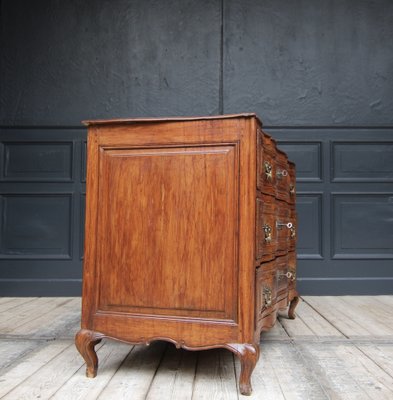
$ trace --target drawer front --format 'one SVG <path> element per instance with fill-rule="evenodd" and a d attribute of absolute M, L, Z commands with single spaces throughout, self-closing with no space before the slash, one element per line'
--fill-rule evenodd
<path fill-rule="evenodd" d="M 257 269 L 256 274 L 256 320 L 259 320 L 270 313 L 274 310 L 274 305 L 276 301 L 276 290 L 275 261 L 271 261 L 263 264 L 262 266 Z"/>
<path fill-rule="evenodd" d="M 276 221 L 276 207 L 274 199 L 270 196 L 263 196 L 256 199 L 256 260 L 268 260 L 274 258 L 277 246 Z"/>
<path fill-rule="evenodd" d="M 294 207 L 293 205 L 290 209 L 290 215 L 289 219 L 292 226 L 289 230 L 289 250 L 294 251 L 296 247 L 297 231 L 297 215 Z"/>
<path fill-rule="evenodd" d="M 288 202 L 290 197 L 289 191 L 290 179 L 289 172 L 289 168 L 287 158 L 285 154 L 277 150 L 275 161 L 275 168 L 276 190 L 276 197 L 281 200 Z"/>
<path fill-rule="evenodd" d="M 288 162 L 288 168 L 289 176 L 288 189 L 289 193 L 288 202 L 291 204 L 295 204 L 296 196 L 296 173 L 295 164 L 289 161 Z"/>
<path fill-rule="evenodd" d="M 296 253 L 297 252 L 293 251 L 289 253 L 288 254 L 288 272 L 291 274 L 289 280 L 289 289 L 291 290 L 296 288 L 296 279 L 297 275 L 296 260 Z"/>
<path fill-rule="evenodd" d="M 275 263 L 276 286 L 277 296 L 278 300 L 286 296 L 287 296 L 289 283 L 290 281 L 291 275 L 289 271 L 288 255 L 287 255 L 276 258 Z"/>
<path fill-rule="evenodd" d="M 278 255 L 287 253 L 288 249 L 290 230 L 292 225 L 290 219 L 290 215 L 289 208 L 288 204 L 282 201 L 276 200 L 276 211 L 277 209 L 276 218 L 276 223 L 275 223 L 277 235 L 277 245 L 276 254 Z"/>
<path fill-rule="evenodd" d="M 277 149 L 275 141 L 270 136 L 263 133 L 262 130 L 258 129 L 257 136 L 257 189 L 266 194 L 271 195 L 283 201 L 293 204 L 295 201 L 295 165 L 289 161 L 285 153 Z"/>
<path fill-rule="evenodd" d="M 268 136 L 262 134 L 262 131 L 258 130 L 257 139 L 258 137 L 257 148 L 257 188 L 263 193 L 270 195 L 275 196 L 276 190 L 275 165 L 275 154 L 276 152 L 273 140 Z"/>
<path fill-rule="evenodd" d="M 255 244 L 256 248 L 256 260 L 265 261 L 270 260 L 276 256 L 284 255 L 289 251 L 294 251 L 296 246 L 297 224 L 296 212 L 294 206 L 266 195 L 262 195 L 256 199 L 256 240 Z"/>

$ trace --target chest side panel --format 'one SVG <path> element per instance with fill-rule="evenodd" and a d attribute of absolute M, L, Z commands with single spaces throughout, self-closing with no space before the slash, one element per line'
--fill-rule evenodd
<path fill-rule="evenodd" d="M 98 310 L 119 312 L 236 320 L 237 298 L 237 272 L 238 186 L 238 160 L 236 144 L 170 147 L 126 148 L 102 148 L 99 154 L 98 227 L 97 259 L 99 288 Z"/>

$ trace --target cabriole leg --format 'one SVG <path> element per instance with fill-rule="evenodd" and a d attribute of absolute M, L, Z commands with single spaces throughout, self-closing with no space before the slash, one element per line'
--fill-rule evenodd
<path fill-rule="evenodd" d="M 239 382 L 239 386 L 241 394 L 246 395 L 251 395 L 252 391 L 251 380 L 251 375 L 254 369 L 259 358 L 260 349 L 258 345 L 252 344 L 230 344 L 229 346 L 232 351 L 239 357 L 241 366 L 241 370 Z"/>
<path fill-rule="evenodd" d="M 84 359 L 86 363 L 86 376 L 90 378 L 94 378 L 97 374 L 98 362 L 98 358 L 94 347 L 102 340 L 103 335 L 99 333 L 89 330 L 85 329 L 81 329 L 76 335 L 75 340 L 75 344 L 78 350 Z"/>
<path fill-rule="evenodd" d="M 296 318 L 295 309 L 299 302 L 300 298 L 297 296 L 295 296 L 291 301 L 289 306 L 288 313 L 288 318 L 290 319 L 294 319 Z"/>

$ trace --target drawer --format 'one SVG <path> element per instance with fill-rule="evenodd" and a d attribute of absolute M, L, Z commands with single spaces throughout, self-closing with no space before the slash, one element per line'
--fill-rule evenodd
<path fill-rule="evenodd" d="M 290 220 L 290 213 L 288 204 L 280 200 L 276 200 L 276 221 L 275 225 L 276 229 L 277 241 L 276 254 L 278 255 L 282 254 L 286 254 L 288 250 L 290 231 L 292 224 Z"/>
<path fill-rule="evenodd" d="M 292 226 L 289 230 L 289 249 L 293 251 L 294 251 L 296 247 L 297 231 L 297 215 L 293 205 L 290 209 L 290 215 L 289 220 L 291 224 L 292 222 Z"/>
<path fill-rule="evenodd" d="M 256 198 L 256 259 L 265 261 L 274 258 L 277 246 L 276 225 L 276 207 L 274 198 L 266 195 Z"/>
<path fill-rule="evenodd" d="M 277 296 L 278 300 L 286 296 L 287 296 L 289 283 L 292 275 L 289 271 L 288 255 L 287 255 L 276 258 L 275 263 L 276 286 Z"/>
<path fill-rule="evenodd" d="M 256 300 L 255 304 L 256 310 L 256 319 L 257 321 L 270 313 L 274 310 L 274 306 L 276 299 L 276 285 L 275 266 L 274 268 L 275 261 L 271 261 L 263 264 L 257 269 L 256 274 Z"/>
<path fill-rule="evenodd" d="M 289 289 L 295 289 L 296 285 L 297 270 L 296 267 L 296 252 L 292 251 L 293 252 L 288 253 L 288 271 L 291 275 L 289 279 Z"/>
<path fill-rule="evenodd" d="M 275 161 L 275 170 L 276 192 L 276 197 L 281 200 L 289 202 L 290 198 L 290 187 L 289 189 L 290 184 L 289 167 L 286 155 L 282 151 L 277 150 Z"/>
<path fill-rule="evenodd" d="M 274 153 L 276 152 L 276 142 L 270 135 L 263 132 L 263 146 L 266 150 L 271 152 Z"/>
<path fill-rule="evenodd" d="M 288 191 L 289 189 L 289 195 L 288 202 L 291 204 L 295 204 L 296 196 L 296 171 L 294 162 L 288 161 L 289 182 Z"/>
<path fill-rule="evenodd" d="M 257 188 L 263 193 L 270 195 L 275 196 L 276 190 L 275 167 L 275 149 L 273 140 L 268 136 L 261 133 L 263 132 L 259 130 L 257 136 L 258 140 L 257 143 Z"/>

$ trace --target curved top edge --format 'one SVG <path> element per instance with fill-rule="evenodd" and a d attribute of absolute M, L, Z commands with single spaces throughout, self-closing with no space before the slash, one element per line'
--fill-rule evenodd
<path fill-rule="evenodd" d="M 119 124 L 124 123 L 128 124 L 144 122 L 172 122 L 204 120 L 209 120 L 224 119 L 244 117 L 244 118 L 255 117 L 260 123 L 262 125 L 261 119 L 254 113 L 242 113 L 238 114 L 232 114 L 209 116 L 201 116 L 175 117 L 160 117 L 148 118 L 140 117 L 142 118 L 119 119 L 111 119 L 85 120 L 81 122 L 87 126 L 98 125 L 102 125 Z"/>

